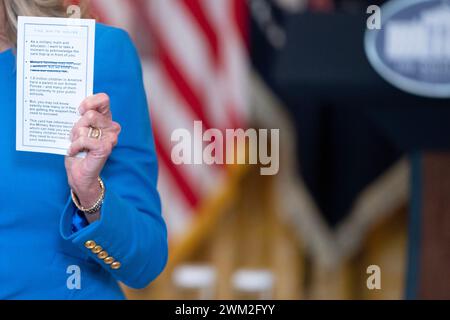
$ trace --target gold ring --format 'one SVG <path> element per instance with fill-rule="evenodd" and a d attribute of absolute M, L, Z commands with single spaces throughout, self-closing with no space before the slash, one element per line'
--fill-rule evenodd
<path fill-rule="evenodd" d="M 102 130 L 98 128 L 90 127 L 89 130 L 88 137 L 94 139 L 100 140 L 102 136 Z"/>

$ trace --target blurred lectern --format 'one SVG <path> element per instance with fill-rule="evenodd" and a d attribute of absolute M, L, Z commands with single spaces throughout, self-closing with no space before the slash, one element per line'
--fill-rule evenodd
<path fill-rule="evenodd" d="M 433 99 L 416 96 L 399 90 L 380 77 L 369 64 L 364 48 L 364 38 L 367 16 L 340 14 L 320 14 L 304 13 L 287 18 L 287 45 L 279 54 L 273 66 L 273 85 L 278 93 L 285 101 L 294 114 L 296 107 L 308 104 L 326 104 L 356 112 L 363 112 L 400 151 L 409 155 L 412 160 L 412 171 L 409 268 L 408 298 L 450 298 L 450 278 L 447 274 L 450 267 L 450 99 Z"/>

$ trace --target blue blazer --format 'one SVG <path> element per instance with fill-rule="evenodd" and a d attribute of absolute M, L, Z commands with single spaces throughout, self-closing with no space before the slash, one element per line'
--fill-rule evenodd
<path fill-rule="evenodd" d="M 122 130 L 119 141 L 102 173 L 107 190 L 101 213 L 101 219 L 79 230 L 73 228 L 77 210 L 70 199 L 63 157 L 54 155 L 20 152 L 15 151 L 15 96 L 16 88 L 15 56 L 11 50 L 0 53 L 0 282 L 0 299 L 124 299 L 123 294 L 118 285 L 118 281 L 134 288 L 144 288 L 164 269 L 167 258 L 167 232 L 161 213 L 160 199 L 156 188 L 157 180 L 157 161 L 144 88 L 141 67 L 137 52 L 126 32 L 98 24 L 96 34 L 94 93 L 106 92 L 110 97 L 113 119 L 121 124 Z M 111 259 L 101 260 L 96 253 L 101 248 Z M 119 262 L 112 267 L 111 261 Z"/>

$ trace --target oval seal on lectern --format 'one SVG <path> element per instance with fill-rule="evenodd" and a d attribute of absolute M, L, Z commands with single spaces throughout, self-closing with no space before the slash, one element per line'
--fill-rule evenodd
<path fill-rule="evenodd" d="M 382 28 L 378 30 L 367 30 L 365 37 L 365 48 L 368 59 L 373 68 L 388 82 L 398 88 L 412 94 L 434 98 L 450 98 L 450 0 L 391 0 L 381 7 Z"/>

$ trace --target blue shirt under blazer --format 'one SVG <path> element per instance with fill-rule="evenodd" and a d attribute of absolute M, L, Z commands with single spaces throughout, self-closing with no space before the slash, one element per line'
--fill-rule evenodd
<path fill-rule="evenodd" d="M 15 151 L 15 124 L 16 86 L 15 57 L 12 50 L 0 53 L 0 292 L 0 299 L 124 299 L 118 280 L 134 288 L 146 287 L 163 269 L 167 259 L 167 236 L 166 227 L 161 215 L 160 199 L 156 188 L 157 178 L 157 162 L 142 76 L 141 66 L 136 50 L 125 31 L 97 24 L 96 36 L 94 93 L 106 92 L 110 97 L 113 119 L 121 124 L 122 131 L 119 142 L 101 174 L 107 189 L 100 220 L 79 230 L 73 228 L 76 210 L 70 199 L 63 157 L 54 155 L 20 152 Z M 120 264 L 120 269 L 113 269 L 90 250 L 93 244 L 98 245 Z M 69 266 L 79 266 L 81 289 L 73 289 L 67 282 L 73 271 Z"/>

